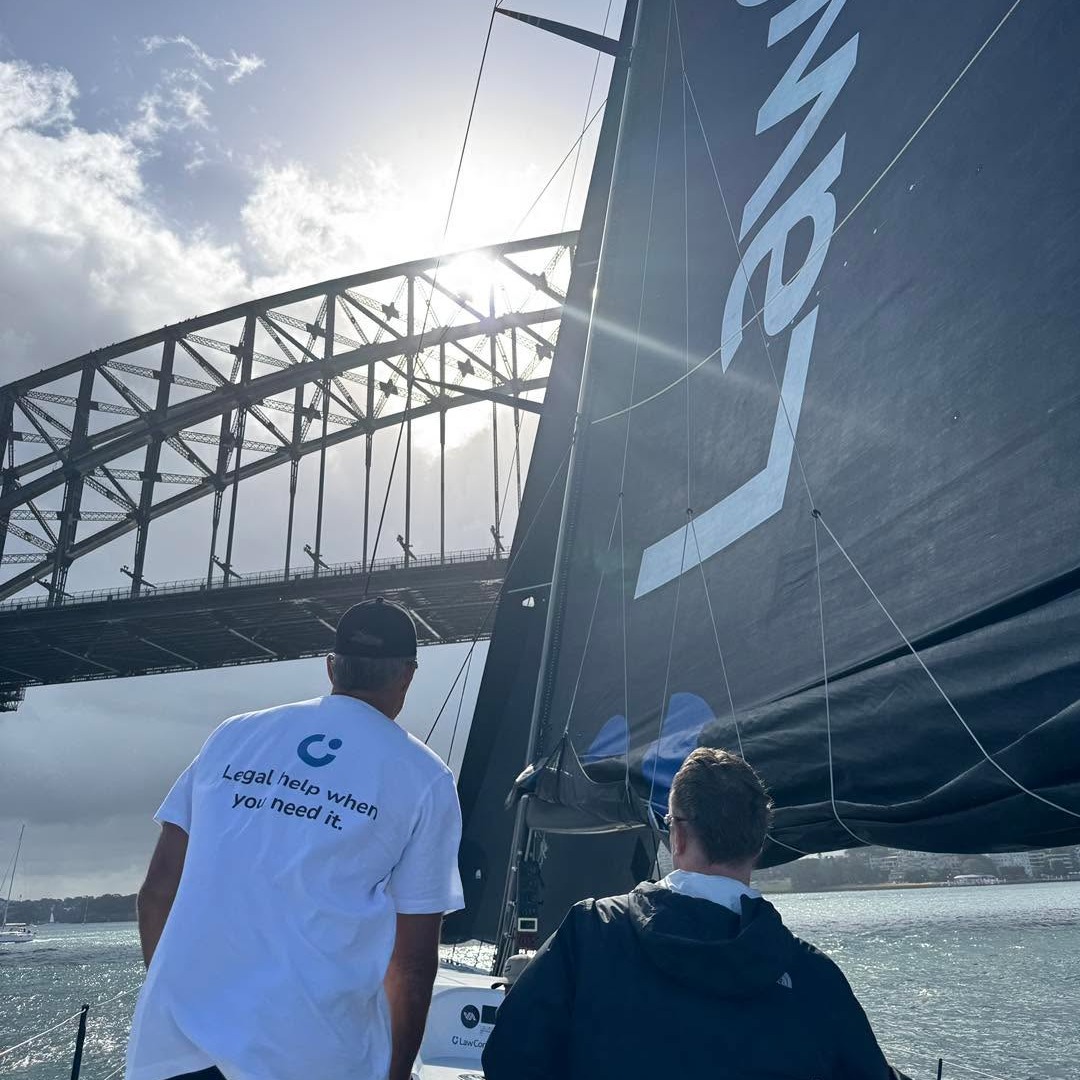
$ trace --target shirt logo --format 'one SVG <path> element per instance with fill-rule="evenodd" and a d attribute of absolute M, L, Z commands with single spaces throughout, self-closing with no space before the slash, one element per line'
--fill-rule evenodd
<path fill-rule="evenodd" d="M 785 972 L 781 976 L 777 981 L 778 985 L 791 989 L 792 987 L 792 981 L 789 973 Z"/>
<path fill-rule="evenodd" d="M 475 1005 L 467 1004 L 462 1008 L 460 1016 L 461 1022 L 464 1027 L 468 1029 L 476 1028 L 480 1021 L 480 1014 L 479 1010 Z"/>
<path fill-rule="evenodd" d="M 297 747 L 297 754 L 304 763 L 312 767 L 319 767 L 324 766 L 334 761 L 337 755 L 333 753 L 328 753 L 320 755 L 313 755 L 309 749 L 315 744 L 322 742 L 326 737 L 324 733 L 317 733 L 304 738 Z M 327 744 L 328 749 L 335 752 L 342 747 L 342 740 L 333 737 Z"/>

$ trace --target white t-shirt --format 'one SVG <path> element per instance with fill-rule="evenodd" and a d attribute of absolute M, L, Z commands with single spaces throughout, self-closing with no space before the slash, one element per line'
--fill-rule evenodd
<path fill-rule="evenodd" d="M 382 986 L 394 943 L 396 915 L 449 912 L 464 905 L 456 860 L 462 823 L 452 774 L 435 753 L 372 707 L 347 696 L 335 695 L 227 719 L 209 738 L 197 758 L 179 778 L 155 816 L 190 833 L 181 883 L 136 1007 L 127 1060 L 127 1080 L 159 1080 L 216 1066 L 231 1080 L 382 1080 L 388 1072 L 391 1045 L 388 1008 Z"/>

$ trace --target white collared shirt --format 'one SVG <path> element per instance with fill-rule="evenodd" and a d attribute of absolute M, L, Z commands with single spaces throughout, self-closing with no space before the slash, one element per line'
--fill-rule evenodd
<path fill-rule="evenodd" d="M 720 875 L 710 875 L 681 870 L 674 870 L 661 880 L 660 884 L 678 893 L 708 900 L 726 907 L 738 914 L 741 910 L 741 897 L 760 898 L 762 893 L 739 880 Z"/>

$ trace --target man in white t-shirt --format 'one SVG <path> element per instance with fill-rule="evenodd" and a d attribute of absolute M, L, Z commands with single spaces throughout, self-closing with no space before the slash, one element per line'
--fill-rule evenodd
<path fill-rule="evenodd" d="M 231 718 L 216 729 L 169 793 L 155 817 L 163 829 L 138 898 L 139 931 L 148 972 L 135 1012 L 127 1059 L 127 1080 L 220 1080 L 407 1080 L 419 1046 L 436 973 L 441 916 L 463 904 L 457 862 L 461 816 L 452 774 L 438 756 L 395 723 L 417 666 L 415 626 L 406 610 L 380 599 L 357 604 L 342 616 L 327 664 L 333 692 L 325 697 Z"/>

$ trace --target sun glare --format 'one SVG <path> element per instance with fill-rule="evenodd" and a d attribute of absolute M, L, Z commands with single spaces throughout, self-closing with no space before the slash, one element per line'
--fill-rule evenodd
<path fill-rule="evenodd" d="M 444 264 L 440 270 L 440 278 L 445 287 L 460 295 L 474 306 L 486 308 L 491 288 L 496 287 L 499 279 L 498 266 L 490 256 L 474 252 L 457 257 Z"/>

